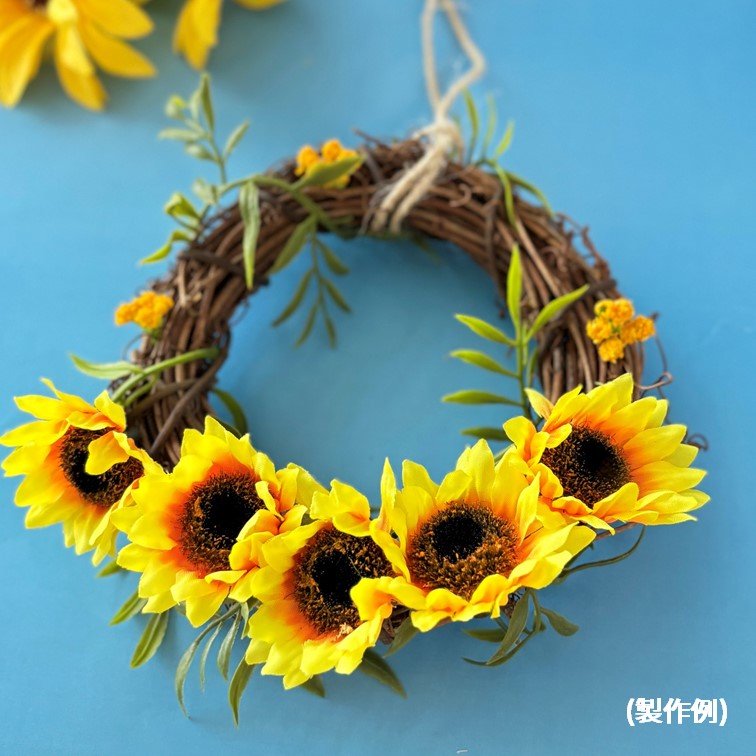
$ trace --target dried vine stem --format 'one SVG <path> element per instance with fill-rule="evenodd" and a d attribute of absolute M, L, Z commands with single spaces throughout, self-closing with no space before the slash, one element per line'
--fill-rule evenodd
<path fill-rule="evenodd" d="M 639 382 L 643 365 L 643 351 L 635 345 L 627 349 L 625 359 L 611 366 L 599 360 L 596 350 L 584 333 L 596 299 L 619 296 L 606 262 L 591 245 L 586 233 L 563 216 L 552 217 L 543 206 L 530 203 L 516 192 L 514 202 L 517 223 L 510 223 L 502 201 L 502 189 L 498 178 L 480 168 L 450 163 L 430 190 L 404 218 L 404 231 L 454 243 L 487 271 L 502 296 L 512 247 L 516 242 L 522 250 L 524 313 L 536 312 L 554 298 L 589 283 L 588 293 L 539 335 L 538 374 L 545 394 L 553 399 L 580 383 L 587 389 L 627 371 Z M 170 465 L 178 461 L 184 428 L 202 428 L 205 416 L 212 413 L 207 397 L 217 371 L 228 353 L 231 318 L 239 305 L 260 286 L 268 283 L 268 274 L 295 227 L 307 217 L 307 211 L 287 193 L 272 186 L 261 191 L 261 227 L 257 243 L 255 289 L 248 291 L 244 284 L 242 254 L 243 226 L 237 206 L 229 207 L 210 222 L 191 246 L 183 251 L 166 277 L 153 283 L 153 290 L 171 295 L 177 304 L 166 318 L 160 339 L 145 337 L 131 358 L 143 367 L 192 350 L 219 345 L 220 355 L 213 361 L 188 362 L 165 370 L 159 381 L 128 410 L 130 424 L 141 442 L 160 460 Z M 310 188 L 305 191 L 310 199 L 349 235 L 367 234 L 386 189 L 424 154 L 423 145 L 415 139 L 386 145 L 371 139 L 363 148 L 367 160 L 345 189 Z M 295 180 L 291 161 L 268 174 L 288 182 Z"/>

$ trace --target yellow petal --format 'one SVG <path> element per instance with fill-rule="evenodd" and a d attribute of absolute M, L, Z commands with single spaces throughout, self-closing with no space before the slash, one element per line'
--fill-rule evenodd
<path fill-rule="evenodd" d="M 129 0 L 108 0 L 104 2 L 100 0 L 74 0 L 80 9 L 82 16 L 90 19 L 96 23 L 107 33 L 124 38 L 136 38 L 144 36 L 152 31 L 153 25 L 148 15 Z"/>
<path fill-rule="evenodd" d="M 59 34 L 56 40 L 54 55 L 59 78 L 63 87 L 69 96 L 84 107 L 94 110 L 102 110 L 106 99 L 105 91 L 94 73 L 84 73 L 68 66 L 66 59 L 64 38 Z"/>
<path fill-rule="evenodd" d="M 37 14 L 30 14 L 17 20 L 0 32 L 0 102 L 9 107 L 15 106 L 23 94 L 30 80 L 36 76 L 41 60 L 44 45 L 54 31 L 53 25 L 45 18 Z"/>

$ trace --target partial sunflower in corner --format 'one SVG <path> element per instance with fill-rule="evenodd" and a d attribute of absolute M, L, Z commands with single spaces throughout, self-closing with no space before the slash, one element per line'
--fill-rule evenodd
<path fill-rule="evenodd" d="M 15 399 L 19 408 L 35 416 L 37 420 L 0 436 L 0 444 L 17 447 L 1 464 L 7 476 L 25 475 L 14 500 L 18 506 L 28 507 L 25 523 L 30 529 L 62 522 L 66 547 L 73 546 L 78 554 L 94 550 L 93 561 L 96 565 L 107 555 L 114 556 L 117 532 L 110 520 L 124 494 L 138 483 L 144 472 L 160 468 L 124 434 L 125 420 L 123 408 L 110 400 L 105 391 L 97 397 L 93 406 L 78 397 L 58 391 L 50 381 L 44 381 L 56 397 L 26 396 Z"/>
<path fill-rule="evenodd" d="M 195 69 L 200 70 L 205 68 L 210 50 L 217 45 L 217 36 L 221 18 L 222 0 L 187 0 L 180 13 L 174 35 L 173 45 L 174 51 L 182 54 Z M 280 3 L 284 0 L 235 0 L 239 5 L 252 10 L 263 10 Z"/>
<path fill-rule="evenodd" d="M 691 467 L 699 449 L 684 442 L 686 426 L 663 424 L 667 410 L 667 401 L 648 396 L 632 402 L 633 380 L 629 373 L 585 393 L 579 387 L 564 395 L 554 404 L 535 391 L 528 391 L 531 404 L 544 421 L 540 431 L 524 416 L 509 420 L 503 427 L 514 445 L 505 456 L 519 461 L 530 478 L 539 477 L 542 499 L 556 521 L 581 522 L 600 529 L 613 530 L 612 523 L 633 522 L 645 525 L 671 524 L 696 519 L 688 513 L 705 504 L 710 497 L 695 489 L 705 475 L 705 471 Z"/>
<path fill-rule="evenodd" d="M 140 78 L 153 76 L 156 70 L 145 57 L 122 40 L 142 37 L 152 31 L 152 21 L 132 0 L 0 0 L 0 102 L 11 108 L 19 102 L 29 83 L 36 75 L 46 50 L 51 47 L 59 79 L 67 94 L 80 105 L 93 110 L 101 110 L 106 100 L 106 93 L 96 74 L 96 65 L 107 73 L 120 77 Z"/>

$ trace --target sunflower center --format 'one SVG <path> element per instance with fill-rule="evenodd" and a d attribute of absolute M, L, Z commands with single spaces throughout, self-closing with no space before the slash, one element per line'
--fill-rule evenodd
<path fill-rule="evenodd" d="M 39 8 L 45 8 L 47 5 L 49 0 L 26 0 L 27 5 L 34 9 Z"/>
<path fill-rule="evenodd" d="M 482 505 L 453 502 L 423 524 L 409 545 L 407 559 L 412 579 L 429 589 L 445 588 L 469 600 L 477 587 L 484 578 L 493 574 L 508 574 L 517 563 L 517 541 L 514 527 Z"/>
<path fill-rule="evenodd" d="M 566 496 L 573 496 L 592 508 L 597 502 L 615 492 L 631 480 L 629 467 L 620 450 L 606 435 L 588 427 L 577 426 L 573 428 L 568 437 L 557 447 L 545 450 L 542 456 L 542 463 L 551 469 L 560 481 Z"/>
<path fill-rule="evenodd" d="M 179 541 L 182 552 L 198 571 L 206 574 L 216 571 L 229 569 L 229 554 L 244 526 L 257 511 L 265 506 L 255 489 L 255 481 L 251 475 L 244 473 L 235 474 L 219 473 L 193 486 L 188 495 L 184 510 L 179 522 L 181 533 Z"/>
<path fill-rule="evenodd" d="M 379 546 L 369 538 L 349 535 L 328 527 L 318 532 L 306 547 L 299 553 L 294 571 L 294 596 L 300 610 L 319 635 L 346 635 L 360 623 L 359 613 L 350 596 L 351 589 L 363 578 L 374 578 L 392 574 L 391 566 Z"/>
<path fill-rule="evenodd" d="M 87 502 L 106 509 L 117 502 L 131 483 L 144 474 L 143 465 L 138 459 L 130 458 L 124 462 L 113 465 L 109 470 L 99 475 L 90 475 L 85 468 L 89 453 L 88 448 L 91 442 L 109 432 L 112 429 L 90 430 L 72 427 L 63 435 L 60 450 L 60 467 L 67 481 L 80 495 Z"/>

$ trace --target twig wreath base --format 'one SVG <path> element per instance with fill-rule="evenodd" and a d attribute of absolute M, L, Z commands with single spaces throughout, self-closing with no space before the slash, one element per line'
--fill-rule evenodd
<path fill-rule="evenodd" d="M 545 395 L 553 400 L 579 384 L 588 389 L 629 372 L 639 387 L 643 368 L 642 346 L 631 344 L 622 359 L 610 364 L 600 359 L 585 330 L 597 300 L 620 296 L 606 260 L 594 249 L 587 232 L 562 215 L 553 215 L 545 206 L 527 201 L 516 189 L 513 193 L 514 223 L 507 217 L 500 180 L 477 166 L 451 162 L 427 194 L 411 209 L 402 225 L 405 235 L 449 242 L 460 248 L 489 273 L 502 302 L 506 301 L 506 277 L 512 249 L 518 244 L 522 251 L 523 315 L 525 319 L 555 299 L 588 284 L 588 292 L 538 335 L 538 373 Z M 294 161 L 290 160 L 265 175 L 271 179 L 260 191 L 259 205 L 261 222 L 257 239 L 254 288 L 246 287 L 243 260 L 244 223 L 237 204 L 216 215 L 179 257 L 167 276 L 152 283 L 153 292 L 169 295 L 175 302 L 157 338 L 146 334 L 130 359 L 143 368 L 198 350 L 219 349 L 215 358 L 184 362 L 163 370 L 159 382 L 128 406 L 128 423 L 137 440 L 156 460 L 177 463 L 184 429 L 202 428 L 206 416 L 213 413 L 207 396 L 227 355 L 231 339 L 230 319 L 242 303 L 269 280 L 269 274 L 293 233 L 311 212 L 284 188 L 295 180 Z M 330 221 L 329 228 L 320 223 L 317 231 L 326 232 L 337 227 L 339 235 L 388 237 L 387 232 L 373 230 L 376 210 L 388 187 L 424 154 L 424 145 L 415 138 L 390 144 L 371 140 L 363 147 L 364 163 L 343 190 L 314 187 L 304 190 L 308 201 Z M 123 381 L 116 381 L 111 388 L 117 391 Z"/>

